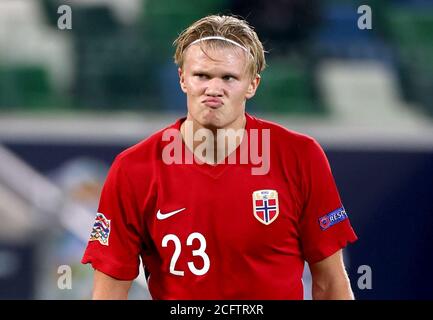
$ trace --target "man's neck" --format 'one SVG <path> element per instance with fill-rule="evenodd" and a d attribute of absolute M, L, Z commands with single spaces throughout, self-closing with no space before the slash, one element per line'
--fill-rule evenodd
<path fill-rule="evenodd" d="M 184 143 L 194 154 L 199 160 L 206 163 L 215 165 L 224 161 L 226 157 L 236 150 L 242 141 L 245 127 L 246 125 L 246 117 L 245 113 L 241 118 L 237 119 L 225 127 L 221 128 L 207 128 L 201 125 L 188 116 L 186 120 L 181 125 L 180 129 Z"/>

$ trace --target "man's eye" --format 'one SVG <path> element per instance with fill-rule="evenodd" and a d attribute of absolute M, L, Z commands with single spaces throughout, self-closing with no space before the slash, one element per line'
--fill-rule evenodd
<path fill-rule="evenodd" d="M 229 81 L 233 79 L 234 79 L 234 77 L 229 75 L 227 75 L 223 77 L 223 80 L 228 81 Z"/>
<path fill-rule="evenodd" d="M 196 76 L 200 79 L 206 79 L 209 77 L 207 75 L 203 74 L 196 74 Z"/>

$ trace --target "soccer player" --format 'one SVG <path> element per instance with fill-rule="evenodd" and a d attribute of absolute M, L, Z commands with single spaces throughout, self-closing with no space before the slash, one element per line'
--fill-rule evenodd
<path fill-rule="evenodd" d="M 302 275 L 305 261 L 309 263 L 312 275 L 313 299 L 354 299 L 342 257 L 342 248 L 357 239 L 341 201 L 326 156 L 317 142 L 312 138 L 250 115 L 245 110 L 246 101 L 254 96 L 260 82 L 260 74 L 265 66 L 264 49 L 256 34 L 246 21 L 235 17 L 214 15 L 202 18 L 191 25 L 176 40 L 175 62 L 178 66 L 180 85 L 187 98 L 187 116 L 116 156 L 103 189 L 98 212 L 82 262 L 91 264 L 95 270 L 93 299 L 126 299 L 131 283 L 138 275 L 140 256 L 145 269 L 150 293 L 153 299 L 303 299 Z"/>

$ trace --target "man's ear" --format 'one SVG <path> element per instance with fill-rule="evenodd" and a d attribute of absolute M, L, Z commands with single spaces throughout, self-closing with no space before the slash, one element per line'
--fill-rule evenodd
<path fill-rule="evenodd" d="M 246 94 L 246 99 L 248 99 L 252 98 L 255 94 L 258 87 L 260 83 L 261 77 L 258 73 L 251 81 L 248 87 Z"/>
<path fill-rule="evenodd" d="M 178 69 L 179 81 L 181 89 L 184 93 L 187 93 L 186 88 L 184 74 L 181 68 L 179 67 Z"/>

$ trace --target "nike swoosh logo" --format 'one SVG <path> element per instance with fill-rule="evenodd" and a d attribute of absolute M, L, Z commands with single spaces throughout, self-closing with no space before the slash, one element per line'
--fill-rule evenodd
<path fill-rule="evenodd" d="M 162 220 L 166 219 L 186 209 L 187 208 L 183 208 L 181 209 L 180 209 L 166 213 L 162 213 L 160 212 L 162 211 L 158 210 L 157 215 L 157 219 Z"/>

